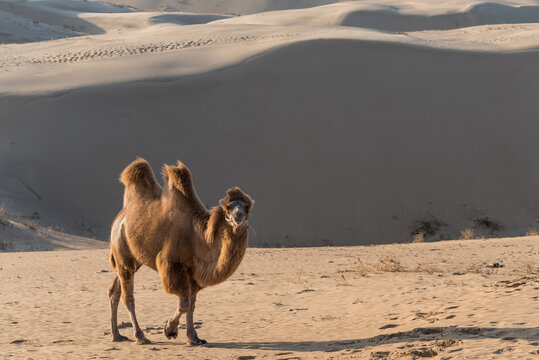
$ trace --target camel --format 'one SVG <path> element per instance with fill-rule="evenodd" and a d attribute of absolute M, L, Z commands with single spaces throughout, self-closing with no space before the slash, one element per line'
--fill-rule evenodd
<path fill-rule="evenodd" d="M 179 321 L 182 314 L 186 313 L 187 343 L 191 345 L 206 344 L 205 340 L 199 338 L 194 328 L 193 317 L 197 294 L 203 288 L 221 283 L 230 277 L 239 266 L 244 256 L 248 241 L 248 220 L 254 201 L 238 187 L 229 189 L 219 205 L 208 210 L 199 199 L 194 188 L 191 174 L 187 167 L 179 161 L 176 166 L 163 166 L 164 187 L 159 186 L 148 162 L 140 157 L 124 169 L 120 177 L 124 187 L 123 207 L 112 224 L 110 240 L 110 263 L 117 272 L 109 289 L 112 341 L 124 341 L 128 338 L 120 334 L 117 322 L 117 308 L 121 298 L 130 315 L 137 344 L 147 344 L 151 342 L 145 336 L 136 319 L 133 289 L 135 272 L 144 264 L 158 272 L 165 292 L 180 297 L 177 309 L 164 328 L 167 339 L 177 338 Z"/>

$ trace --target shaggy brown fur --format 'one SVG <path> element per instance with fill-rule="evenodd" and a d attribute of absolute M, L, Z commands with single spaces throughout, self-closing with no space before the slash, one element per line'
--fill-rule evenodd
<path fill-rule="evenodd" d="M 142 344 L 149 343 L 137 322 L 134 309 L 133 280 L 135 272 L 144 264 L 159 272 L 164 290 L 168 293 L 179 296 L 178 308 L 164 329 L 166 336 L 176 338 L 181 314 L 186 313 L 188 344 L 202 344 L 206 342 L 198 338 L 193 323 L 193 315 L 197 294 L 202 288 L 222 282 L 234 273 L 244 256 L 248 241 L 247 220 L 254 201 L 237 187 L 228 190 L 226 196 L 219 205 L 208 211 L 199 199 L 194 188 L 190 171 L 181 161 L 175 166 L 165 166 L 162 171 L 165 185 L 162 189 L 156 181 L 150 165 L 143 159 L 139 158 L 128 166 L 121 174 L 120 181 L 125 185 L 124 205 L 114 221 L 111 230 L 111 264 L 118 272 L 109 290 L 113 342 L 127 339 L 120 335 L 117 324 L 117 308 L 121 294 L 122 299 L 131 316 L 137 343 Z M 231 220 L 236 213 L 245 214 L 244 221 L 238 224 Z"/>

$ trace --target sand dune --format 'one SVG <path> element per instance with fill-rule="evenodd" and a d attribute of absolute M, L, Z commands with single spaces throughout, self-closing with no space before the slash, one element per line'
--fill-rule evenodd
<path fill-rule="evenodd" d="M 235 67 L 195 77 L 96 86 L 48 95 L 5 96 L 0 100 L 2 108 L 11 115 L 1 135 L 3 142 L 15 142 L 3 162 L 4 174 L 18 174 L 43 196 L 44 201 L 77 215 L 88 222 L 105 228 L 121 203 L 121 188 L 116 179 L 121 168 L 137 155 L 146 157 L 157 168 L 180 157 L 192 169 L 202 201 L 213 206 L 231 184 L 241 185 L 258 200 L 253 225 L 258 235 L 251 242 L 256 245 L 279 243 L 301 245 L 330 243 L 343 244 L 409 240 L 414 226 L 436 218 L 445 225 L 436 236 L 458 237 L 461 229 L 475 226 L 474 220 L 486 217 L 499 222 L 510 233 L 524 232 L 535 225 L 534 198 L 527 196 L 534 191 L 539 170 L 533 160 L 537 151 L 533 135 L 539 110 L 535 98 L 538 90 L 536 52 L 506 54 L 447 51 L 376 42 L 341 40 L 319 40 L 294 44 L 273 50 Z M 225 145 L 227 151 L 215 151 Z M 46 114 L 46 124 L 39 114 Z"/>
<path fill-rule="evenodd" d="M 360 244 L 411 240 L 413 231 L 426 231 L 430 240 L 457 238 L 466 227 L 484 236 L 519 235 L 536 226 L 537 202 L 534 196 L 539 173 L 535 159 L 539 82 L 539 24 L 520 22 L 537 20 L 537 10 L 531 3 L 501 4 L 458 2 L 442 8 L 426 3 L 402 4 L 400 8 L 353 1 L 314 8 L 236 17 L 175 13 L 135 12 L 131 9 L 92 4 L 76 17 L 102 30 L 103 34 L 24 44 L 9 44 L 0 48 L 0 103 L 5 115 L 0 139 L 2 146 L 0 186 L 8 194 L 37 192 L 41 200 L 29 202 L 19 197 L 23 214 L 54 212 L 76 224 L 85 223 L 105 239 L 113 215 L 121 205 L 121 188 L 116 179 L 122 168 L 137 156 L 147 157 L 157 171 L 163 163 L 181 159 L 192 169 L 200 196 L 209 205 L 215 205 L 229 186 L 240 185 L 257 200 L 251 245 L 282 245 Z M 452 23 L 468 28 L 393 33 L 386 27 L 410 24 L 434 29 Z M 355 17 L 359 23 L 366 11 L 376 12 L 380 18 L 371 29 L 341 25 Z M 74 0 L 58 13 L 73 11 Z M 470 21 L 458 24 L 455 13 Z M 113 8 L 115 13 L 105 13 L 101 6 Z M 431 19 L 427 25 L 412 16 Z"/>
<path fill-rule="evenodd" d="M 278 10 L 289 9 L 306 8 L 329 4 L 337 2 L 339 0 L 231 0 L 227 1 L 213 0 L 201 0 L 197 1 L 175 0 L 128 0 L 124 2 L 117 0 L 107 0 L 106 3 L 117 4 L 127 4 L 138 9 L 168 11 L 182 11 L 212 13 L 224 13 L 247 14 Z"/>
<path fill-rule="evenodd" d="M 202 24 L 230 17 L 225 15 L 211 14 L 206 14 L 147 12 L 137 12 L 126 6 L 114 6 L 94 1 L 90 2 L 79 0 L 62 1 L 49 0 L 37 2 L 0 1 L 0 14 L 4 20 L 0 23 L 0 43 L 22 43 L 56 39 L 76 36 L 118 33 L 140 29 L 144 29 L 154 24 L 168 24 L 183 25 Z"/>
<path fill-rule="evenodd" d="M 465 6 L 453 3 L 442 9 L 426 6 L 422 3 L 400 5 L 399 3 L 377 3 L 360 1 L 358 2 L 345 2 L 305 9 L 276 11 L 237 17 L 226 22 L 235 23 L 273 25 L 295 25 L 299 24 L 323 26 L 334 25 L 350 26 L 368 28 L 390 32 L 404 32 L 428 30 L 445 30 L 484 25 L 535 23 L 539 22 L 539 6 L 535 5 L 521 6 L 515 6 L 493 3 L 480 3 Z"/>

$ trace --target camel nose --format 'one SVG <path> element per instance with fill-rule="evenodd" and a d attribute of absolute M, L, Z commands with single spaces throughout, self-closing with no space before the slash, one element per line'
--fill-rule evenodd
<path fill-rule="evenodd" d="M 239 207 L 236 207 L 233 212 L 233 215 L 235 223 L 239 225 L 240 224 L 245 220 L 245 211 Z"/>

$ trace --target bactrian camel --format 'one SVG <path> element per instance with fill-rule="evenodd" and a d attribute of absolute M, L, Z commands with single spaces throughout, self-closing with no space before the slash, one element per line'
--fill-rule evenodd
<path fill-rule="evenodd" d="M 131 317 L 137 344 L 151 343 L 145 336 L 136 319 L 133 290 L 135 273 L 143 264 L 159 272 L 164 291 L 179 296 L 178 308 L 165 327 L 164 332 L 168 339 L 177 337 L 180 316 L 186 313 L 187 343 L 193 345 L 203 344 L 207 342 L 199 338 L 194 328 L 193 317 L 197 293 L 203 288 L 223 282 L 233 274 L 244 257 L 248 240 L 248 218 L 254 201 L 238 187 L 229 189 L 219 205 L 209 210 L 200 201 L 194 189 L 191 174 L 187 167 L 179 161 L 176 166 L 163 166 L 164 188 L 159 186 L 148 162 L 140 158 L 133 162 L 122 172 L 120 180 L 125 186 L 122 210 L 117 215 L 112 225 L 110 243 L 111 247 L 110 262 L 117 273 L 109 289 L 112 335 L 113 342 L 127 340 L 125 336 L 120 335 L 117 322 L 117 308 L 121 298 Z"/>

